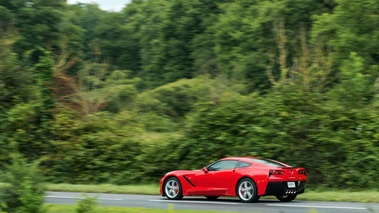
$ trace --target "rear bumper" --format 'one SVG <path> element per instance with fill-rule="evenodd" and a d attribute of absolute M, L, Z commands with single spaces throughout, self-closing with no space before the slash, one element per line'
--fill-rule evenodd
<path fill-rule="evenodd" d="M 265 195 L 280 195 L 295 194 L 299 194 L 304 193 L 305 189 L 305 185 L 306 181 L 293 181 L 291 182 L 295 182 L 296 187 L 294 188 L 288 188 L 288 184 L 286 183 L 289 181 L 285 181 L 281 182 L 269 182 L 266 189 Z"/>

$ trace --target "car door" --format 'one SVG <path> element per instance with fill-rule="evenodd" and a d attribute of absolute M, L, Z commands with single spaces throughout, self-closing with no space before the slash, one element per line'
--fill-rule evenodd
<path fill-rule="evenodd" d="M 216 196 L 225 194 L 227 192 L 232 180 L 237 162 L 239 162 L 235 160 L 220 160 L 206 167 L 206 169 L 199 173 L 194 177 L 194 181 L 197 189 L 195 190 L 201 195 L 212 195 Z"/>

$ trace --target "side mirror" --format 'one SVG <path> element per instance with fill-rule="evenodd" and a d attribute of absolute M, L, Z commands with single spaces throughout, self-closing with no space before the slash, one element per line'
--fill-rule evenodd
<path fill-rule="evenodd" d="M 204 171 L 204 173 L 208 173 L 208 171 L 207 167 L 203 167 L 202 171 Z"/>

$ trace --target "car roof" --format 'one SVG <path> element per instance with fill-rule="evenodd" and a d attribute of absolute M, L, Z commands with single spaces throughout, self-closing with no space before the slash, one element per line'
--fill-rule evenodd
<path fill-rule="evenodd" d="M 251 159 L 260 159 L 260 158 L 249 156 L 246 156 L 242 157 L 227 157 L 220 159 L 223 160 L 232 160 L 245 161 Z"/>
<path fill-rule="evenodd" d="M 273 167 L 271 166 L 277 167 L 277 165 L 283 166 L 286 167 L 291 167 L 290 165 L 274 160 L 262 158 L 250 156 L 245 156 L 241 157 L 226 157 L 219 160 L 234 160 L 246 162 L 251 163 L 253 159 L 259 160 L 254 162 L 257 163 L 257 164 L 266 166 Z"/>

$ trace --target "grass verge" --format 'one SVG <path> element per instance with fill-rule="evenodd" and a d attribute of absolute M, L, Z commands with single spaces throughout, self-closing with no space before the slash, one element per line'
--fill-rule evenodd
<path fill-rule="evenodd" d="M 155 195 L 159 195 L 159 186 L 155 184 L 135 185 L 127 185 L 121 186 L 108 184 L 94 185 L 83 185 L 61 184 L 47 184 L 47 190 L 52 191 L 80 192 L 92 193 L 105 193 L 128 194 L 138 194 Z M 372 202 L 379 203 L 379 191 L 360 191 L 356 192 L 348 191 L 337 190 L 323 191 L 317 190 L 307 189 L 305 193 L 298 196 L 297 200 L 329 201 L 348 202 L 366 202 L 364 203 Z"/>
<path fill-rule="evenodd" d="M 302 195 L 299 195 L 297 199 L 300 200 L 304 200 L 325 201 L 346 202 L 356 202 L 371 203 L 369 202 L 375 203 L 379 203 L 379 192 L 377 191 L 358 191 L 360 192 L 346 191 L 314 191 L 308 190 L 307 192 Z"/>
<path fill-rule="evenodd" d="M 100 206 L 96 207 L 96 212 L 101 212 L 122 213 L 147 213 L 145 212 L 154 213 L 168 213 L 166 212 L 173 213 L 215 213 L 218 211 L 204 210 L 176 210 L 174 206 L 175 205 L 168 205 L 167 209 L 154 209 L 140 208 L 118 207 L 114 207 Z M 57 213 L 55 212 L 64 213 L 71 213 L 75 212 L 76 208 L 76 206 L 72 205 L 52 205 L 50 204 L 45 206 L 47 206 L 47 213 Z"/>
<path fill-rule="evenodd" d="M 99 193 L 105 193 L 128 194 L 137 194 L 154 195 L 158 195 L 159 193 L 159 186 L 155 184 L 132 185 L 114 185 L 110 184 L 90 185 L 84 185 L 62 184 L 47 184 L 47 190 L 50 191 L 55 191 L 76 192 Z"/>

